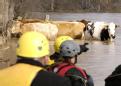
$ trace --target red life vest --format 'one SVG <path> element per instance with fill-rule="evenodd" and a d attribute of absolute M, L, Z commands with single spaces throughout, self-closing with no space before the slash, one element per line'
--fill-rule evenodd
<path fill-rule="evenodd" d="M 80 72 L 85 79 L 87 79 L 87 75 L 83 69 L 79 68 L 74 65 L 72 65 L 65 63 L 61 63 L 63 64 L 60 64 L 54 67 L 53 70 L 55 72 L 59 75 L 64 77 L 66 72 L 71 69 L 74 68 L 75 68 L 80 71 Z"/>

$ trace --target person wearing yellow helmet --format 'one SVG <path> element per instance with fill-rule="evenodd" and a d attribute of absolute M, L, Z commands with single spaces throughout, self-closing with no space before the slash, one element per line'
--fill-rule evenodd
<path fill-rule="evenodd" d="M 21 37 L 18 43 L 18 45 L 17 52 L 16 52 L 19 57 L 22 56 L 22 57 L 31 58 L 37 59 L 38 57 L 42 57 L 46 55 L 49 55 L 49 48 L 48 44 L 49 46 L 48 40 L 45 38 L 46 37 L 41 34 L 36 34 L 36 32 L 32 32 L 27 35 L 28 36 L 24 35 L 22 36 L 24 37 Z M 46 65 L 49 65 L 53 63 L 54 62 L 49 59 L 51 58 L 48 58 L 48 62 L 46 62 Z M 30 34 L 32 33 L 34 35 L 32 37 L 28 35 L 32 35 Z M 40 51 L 41 49 L 41 53 Z M 34 42 L 35 41 L 37 42 Z"/>
<path fill-rule="evenodd" d="M 59 59 L 60 61 L 60 57 L 59 53 L 60 47 L 63 42 L 67 40 L 72 40 L 74 39 L 69 36 L 60 36 L 55 40 L 54 45 L 55 53 L 50 56 L 50 58 L 54 60 L 56 63 Z"/>
<path fill-rule="evenodd" d="M 16 54 L 18 59 L 16 64 L 7 68 L 0 70 L 0 86 L 71 86 L 69 79 L 63 78 L 53 73 L 49 72 L 44 69 L 44 66 L 48 64 L 50 50 L 49 52 L 49 43 L 46 37 L 42 34 L 38 32 L 27 32 L 23 34 L 18 41 L 18 44 L 16 50 Z"/>

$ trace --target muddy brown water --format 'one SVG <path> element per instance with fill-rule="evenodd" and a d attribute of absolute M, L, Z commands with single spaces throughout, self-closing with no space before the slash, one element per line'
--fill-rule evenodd
<path fill-rule="evenodd" d="M 89 51 L 85 53 L 83 53 L 78 57 L 78 61 L 77 66 L 79 66 L 85 69 L 86 69 L 87 72 L 92 75 L 95 83 L 95 86 L 104 86 L 104 80 L 114 69 L 117 65 L 121 64 L 121 29 L 120 26 L 117 30 L 116 28 L 116 38 L 114 42 L 106 43 L 99 41 L 88 41 L 76 40 L 78 43 L 83 44 L 84 42 L 88 42 L 90 44 L 87 46 L 89 49 Z M 55 13 L 57 14 L 50 14 L 50 18 L 53 20 L 74 20 L 85 19 L 95 21 L 101 21 L 114 22 L 119 25 L 121 25 L 121 14 L 119 13 L 91 13 L 73 14 L 65 13 L 61 14 Z M 12 39 L 4 48 L 0 48 L 0 69 L 5 68 L 12 64 L 14 64 L 16 61 L 15 48 L 17 44 L 17 40 L 19 39 Z M 53 42 L 50 42 L 51 52 L 52 54 L 54 51 L 53 46 Z"/>

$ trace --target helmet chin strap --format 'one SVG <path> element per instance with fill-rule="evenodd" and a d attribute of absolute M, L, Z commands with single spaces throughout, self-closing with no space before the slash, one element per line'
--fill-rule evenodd
<path fill-rule="evenodd" d="M 74 64 L 78 63 L 77 62 L 77 56 L 75 56 L 75 60 Z"/>

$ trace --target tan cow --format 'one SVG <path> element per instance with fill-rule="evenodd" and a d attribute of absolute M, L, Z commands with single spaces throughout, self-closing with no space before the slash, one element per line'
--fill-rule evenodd
<path fill-rule="evenodd" d="M 61 21 L 53 21 L 54 24 L 57 25 L 58 29 L 58 35 L 57 36 L 65 35 L 70 36 L 71 36 L 71 37 L 76 39 L 76 38 L 80 39 L 78 38 L 82 39 L 84 36 L 84 32 L 85 24 L 81 22 L 75 22 Z"/>
<path fill-rule="evenodd" d="M 50 23 L 44 22 L 25 22 L 27 23 L 19 21 L 14 21 L 13 26 L 12 24 L 11 32 L 12 34 L 17 33 L 21 33 L 22 34 L 28 31 L 37 31 L 42 33 L 50 40 L 55 40 L 56 36 L 57 38 L 58 29 L 56 25 Z"/>

